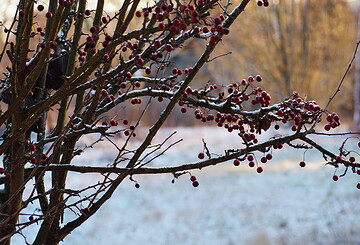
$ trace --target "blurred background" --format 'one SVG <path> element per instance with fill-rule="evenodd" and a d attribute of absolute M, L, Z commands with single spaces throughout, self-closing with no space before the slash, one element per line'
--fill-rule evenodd
<path fill-rule="evenodd" d="M 264 167 L 265 171 L 260 175 L 245 163 L 236 168 L 230 163 L 194 172 L 201 184 L 195 190 L 186 176 L 171 184 L 172 176 L 149 176 L 136 178 L 142 187 L 136 190 L 132 181 L 125 181 L 112 200 L 83 226 L 64 240 L 64 244 L 145 244 L 236 244 L 360 244 L 360 220 L 356 217 L 359 212 L 360 191 L 355 188 L 360 178 L 350 174 L 336 182 L 332 181 L 333 168 L 324 166 L 322 156 L 313 151 L 304 152 L 287 149 L 273 154 L 275 158 Z M 265 79 L 261 85 L 272 95 L 272 102 L 279 102 L 296 91 L 309 100 L 315 100 L 323 107 L 336 89 L 354 53 L 356 43 L 360 38 L 360 0 L 269 0 L 270 8 L 258 8 L 255 1 L 249 5 L 236 24 L 230 28 L 230 33 L 219 45 L 212 57 L 220 57 L 208 63 L 194 81 L 192 87 L 201 88 L 208 82 L 223 85 L 238 81 L 251 75 L 259 74 Z M 179 107 L 167 122 L 166 127 L 158 137 L 158 142 L 176 131 L 175 139 L 185 139 L 152 164 L 157 165 L 170 165 L 196 161 L 197 153 L 202 151 L 202 138 L 206 141 L 210 150 L 222 154 L 224 149 L 240 147 L 239 138 L 211 125 L 203 126 L 194 119 L 193 113 L 182 114 Z M 339 93 L 330 106 L 330 111 L 336 111 L 340 116 L 345 129 L 360 129 L 360 56 L 358 53 L 356 68 L 352 67 Z M 191 40 L 173 55 L 173 60 L 179 68 L 191 67 L 202 51 L 204 43 L 200 40 Z M 100 166 L 111 163 L 110 156 L 117 150 L 104 142 L 97 148 L 84 154 L 76 160 L 80 164 Z M 0 7 L 0 19 L 6 28 L 10 26 L 18 1 L 2 0 Z M 107 116 L 111 118 L 128 118 L 135 122 L 142 110 L 141 106 L 128 109 L 124 106 L 110 112 Z M 165 105 L 154 101 L 147 116 L 141 121 L 142 126 L 152 125 Z M 73 187 L 86 186 L 94 179 L 74 175 Z M 342 137 L 334 140 L 317 139 L 330 149 L 337 150 Z M 106 13 L 110 15 L 117 10 L 117 1 L 107 0 Z M 3 48 L 6 36 L 1 28 L 0 33 L 0 48 Z M 355 150 L 358 139 L 356 135 L 353 141 L 349 140 L 349 148 Z M 297 163 L 306 159 L 307 166 L 302 170 Z M 56 118 L 56 114 L 49 113 L 49 125 Z M 270 129 L 263 137 L 271 137 L 276 133 Z M 89 8 L 95 9 L 96 1 L 89 1 Z M 18 244 L 24 244 L 22 236 L 16 236 Z M 26 234 L 30 237 L 36 230 L 29 230 Z M 2 62 L 0 70 L 4 71 L 6 62 Z M 37 0 L 46 6 L 46 1 Z M 91 19 L 86 25 L 91 26 Z"/>
<path fill-rule="evenodd" d="M 325 105 L 336 89 L 349 63 L 360 35 L 359 18 L 359 0 L 272 0 L 269 8 L 259 8 L 255 3 L 249 4 L 246 10 L 238 21 L 230 28 L 230 35 L 225 37 L 223 42 L 219 44 L 213 57 L 222 56 L 208 63 L 192 84 L 196 88 L 202 87 L 208 82 L 226 86 L 230 83 L 237 82 L 251 75 L 259 74 L 265 79 L 261 86 L 271 94 L 273 103 L 279 102 L 296 91 L 309 100 L 315 100 L 321 105 Z M 358 57 L 357 73 L 353 66 L 345 81 L 340 93 L 331 104 L 330 111 L 336 111 L 344 122 L 353 128 L 359 129 L 360 121 L 360 62 Z M 178 50 L 173 55 L 172 61 L 180 68 L 191 67 L 202 52 L 206 41 L 193 39 L 188 41 L 184 47 Z M 16 9 L 17 0 L 4 0 L 0 6 L 1 20 L 5 27 L 9 27 Z M 200 124 L 190 115 L 183 115 L 178 108 L 167 122 L 167 126 L 188 126 Z M 128 110 L 118 108 L 108 115 L 112 119 L 119 113 L 123 117 L 136 121 L 143 107 L 139 106 Z M 148 117 L 143 120 L 143 125 L 151 125 L 165 106 L 160 103 L 153 103 Z M 117 9 L 117 1 L 106 0 L 104 15 L 112 15 Z M 2 28 L 0 35 L 0 46 L 2 48 L 6 37 Z M 88 1 L 88 9 L 95 9 L 97 1 Z M 44 20 L 43 16 L 39 15 L 33 30 Z M 85 26 L 91 28 L 92 18 L 88 18 Z M 2 62 L 0 71 L 4 71 L 4 67 L 8 63 Z M 135 29 L 138 25 L 136 19 L 132 22 Z M 53 121 L 55 116 L 50 113 L 49 118 Z M 47 1 L 40 1 L 43 5 L 47 6 Z"/>

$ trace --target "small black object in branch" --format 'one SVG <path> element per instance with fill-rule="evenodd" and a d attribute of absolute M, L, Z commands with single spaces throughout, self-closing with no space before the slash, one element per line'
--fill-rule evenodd
<path fill-rule="evenodd" d="M 48 89 L 52 89 L 57 90 L 63 85 L 64 81 L 64 75 L 66 74 L 66 70 L 68 61 L 68 56 L 66 55 L 61 57 L 53 59 L 54 60 L 49 61 L 48 69 L 45 86 Z"/>

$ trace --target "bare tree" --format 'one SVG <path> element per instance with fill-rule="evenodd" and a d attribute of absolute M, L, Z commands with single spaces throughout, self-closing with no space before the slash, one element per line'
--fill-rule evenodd
<path fill-rule="evenodd" d="M 354 83 L 353 96 L 354 108 L 353 121 L 353 125 L 354 129 L 358 130 L 360 127 L 360 56 L 357 56 L 355 60 L 355 68 Z M 360 12 L 358 12 L 358 24 L 357 26 L 358 30 L 357 34 L 359 41 L 360 39 Z M 356 6 L 355 9 L 360 10 L 360 6 Z"/>
<path fill-rule="evenodd" d="M 357 39 L 355 30 L 356 26 L 355 9 L 353 5 L 344 0 L 278 0 L 264 13 L 254 6 L 246 10 L 246 17 L 231 28 L 239 33 L 239 37 L 230 35 L 231 42 L 227 43 L 230 50 L 239 47 L 240 51 L 227 60 L 231 61 L 237 59 L 241 66 L 250 70 L 258 71 L 265 79 L 270 81 L 268 91 L 274 91 L 273 96 L 275 100 L 281 100 L 295 90 L 316 100 L 320 103 L 325 103 L 332 92 L 336 87 L 338 81 L 333 77 L 340 77 L 348 61 L 348 57 L 353 51 L 353 45 Z M 342 110 L 342 115 L 349 115 L 352 110 L 351 96 L 341 100 L 337 99 L 331 106 L 334 110 Z M 342 90 L 348 93 L 352 93 L 352 83 L 346 83 Z M 239 70 L 237 75 L 246 70 L 245 68 L 234 70 L 234 73 Z M 255 27 L 252 23 L 258 23 Z M 339 45 L 343 48 L 338 49 Z"/>
<path fill-rule="evenodd" d="M 204 81 L 201 89 L 195 89 L 190 86 L 198 72 L 209 62 L 216 62 L 227 55 L 211 57 L 212 53 L 220 41 L 225 41 L 231 25 L 240 17 L 251 0 L 243 0 L 239 2 L 211 0 L 184 1 L 160 1 L 153 5 L 140 6 L 140 0 L 125 0 L 116 13 L 110 16 L 103 12 L 105 1 L 98 0 L 95 11 L 87 9 L 85 0 L 49 0 L 47 9 L 39 2 L 31 0 L 20 0 L 12 25 L 4 27 L 7 38 L 0 57 L 1 62 L 8 59 L 11 63 L 1 79 L 3 110 L 0 116 L 0 124 L 4 128 L 0 144 L 0 153 L 3 157 L 0 182 L 3 187 L 0 198 L 0 244 L 10 244 L 12 236 L 31 226 L 39 224 L 38 231 L 31 244 L 57 244 L 94 214 L 112 195 L 125 178 L 129 178 L 139 187 L 133 175 L 172 173 L 174 179 L 189 174 L 192 185 L 197 188 L 199 182 L 190 170 L 200 169 L 232 160 L 235 166 L 247 160 L 250 166 L 256 166 L 259 173 L 263 171 L 261 164 L 271 159 L 271 149 L 282 149 L 284 145 L 301 149 L 315 148 L 322 153 L 327 164 L 356 172 L 359 165 L 352 153 L 344 147 L 348 141 L 343 142 L 339 152 L 330 152 L 309 137 L 314 134 L 331 136 L 331 133 L 317 133 L 316 126 L 322 117 L 326 117 L 324 129 L 328 131 L 340 125 L 339 115 L 327 109 L 343 82 L 324 108 L 294 92 L 280 103 L 271 104 L 271 95 L 260 86 L 264 81 L 260 75 L 253 75 L 225 86 L 218 86 L 215 81 Z M 152 141 L 177 104 L 183 113 L 194 109 L 194 117 L 206 123 L 212 123 L 238 135 L 242 143 L 242 148 L 226 149 L 222 155 L 213 154 L 203 142 L 203 151 L 198 154 L 199 162 L 150 168 L 148 164 L 176 145 L 176 142 L 166 146 L 167 137 L 160 145 Z M 110 165 L 86 166 L 76 164 L 76 157 L 102 140 L 109 140 L 118 151 Z M 168 71 L 173 63 L 171 54 L 187 45 L 189 39 L 204 39 L 202 54 L 194 60 L 193 67 L 174 67 Z M 68 188 L 69 172 L 88 174 L 97 173 L 103 180 L 78 190 Z M 165 103 L 165 108 L 141 138 L 137 133 L 154 100 Z M 131 108 L 140 104 L 144 106 L 137 120 L 131 121 L 121 117 L 108 119 L 104 116 L 110 109 L 124 107 Z M 258 135 L 267 130 L 274 124 L 277 129 L 281 123 L 289 123 L 293 130 L 287 135 L 277 135 L 264 141 L 258 140 Z M 55 108 L 57 112 L 56 126 L 51 133 L 47 133 L 46 116 Z M 89 134 L 97 134 L 100 138 L 84 148 L 77 143 Z M 136 136 L 142 140 L 134 150 L 127 146 Z M 39 203 L 32 213 L 23 212 L 33 202 Z M 266 0 L 254 2 L 264 10 L 270 3 Z M 265 155 L 258 162 L 253 153 L 259 151 Z M 257 109 L 249 111 L 243 109 L 246 104 L 253 104 Z M 120 143 L 112 139 L 114 135 L 126 138 Z M 51 186 L 46 185 L 45 177 L 51 178 Z M 46 17 L 46 23 L 42 24 L 41 17 Z M 26 243 L 33 238 L 23 237 Z M 86 27 L 91 20 L 91 28 Z"/>

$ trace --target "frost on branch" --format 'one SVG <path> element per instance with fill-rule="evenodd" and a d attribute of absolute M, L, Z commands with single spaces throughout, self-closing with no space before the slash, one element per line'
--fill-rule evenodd
<path fill-rule="evenodd" d="M 325 122 L 324 131 L 329 131 L 340 125 L 339 115 L 295 92 L 279 103 L 272 103 L 271 94 L 265 89 L 267 81 L 259 75 L 252 74 L 246 78 L 224 85 L 216 81 L 200 81 L 201 86 L 194 84 L 206 63 L 226 59 L 226 55 L 211 57 L 216 46 L 226 41 L 226 36 L 232 34 L 230 28 L 251 1 L 243 0 L 236 5 L 228 1 L 205 0 L 189 1 L 162 1 L 153 5 L 140 6 L 140 0 L 125 1 L 113 15 L 104 12 L 103 1 L 99 1 L 95 9 L 88 9 L 86 0 L 51 0 L 47 5 L 32 1 L 20 1 L 12 24 L 2 27 L 7 36 L 5 47 L 0 56 L 0 61 L 7 59 L 9 65 L 1 78 L 2 100 L 4 108 L 0 116 L 0 123 L 4 129 L 0 143 L 0 153 L 3 157 L 0 180 L 2 191 L 0 195 L 0 244 L 9 244 L 9 238 L 30 226 L 37 226 L 38 231 L 32 239 L 34 244 L 57 244 L 94 214 L 111 196 L 124 179 L 129 178 L 137 189 L 141 187 L 135 177 L 142 174 L 171 174 L 175 180 L 189 174 L 193 187 L 200 187 L 200 182 L 190 171 L 231 161 L 236 167 L 245 161 L 259 173 L 265 171 L 262 165 L 273 159 L 273 149 L 282 150 L 284 145 L 302 150 L 312 148 L 317 149 L 329 164 L 359 173 L 359 165 L 354 153 L 347 149 L 345 140 L 338 153 L 330 152 L 308 136 L 317 134 L 317 124 Z M 222 155 L 214 155 L 203 140 L 203 152 L 198 153 L 198 162 L 149 168 L 149 164 L 183 140 L 168 143 L 172 134 L 159 143 L 153 140 L 178 104 L 182 115 L 192 113 L 196 119 L 213 126 L 222 127 L 230 133 L 238 135 L 243 145 L 234 149 L 225 149 Z M 106 139 L 117 151 L 111 162 L 86 166 L 77 163 L 77 156 L 91 150 Z M 189 65 L 181 67 L 172 58 L 191 42 L 197 42 L 199 56 Z M 95 174 L 99 177 L 93 183 L 78 189 L 71 188 L 72 173 Z M 148 129 L 142 120 L 151 114 L 148 109 L 160 103 L 165 107 Z M 272 128 L 288 127 L 292 129 L 286 134 L 260 140 L 259 134 Z M 45 121 L 49 113 L 57 119 L 52 129 Z M 136 120 L 127 117 L 123 111 L 138 111 Z M 269 1 L 263 0 L 253 2 L 260 7 L 269 7 Z M 81 145 L 90 135 L 96 135 L 98 139 Z M 254 152 L 260 152 L 264 155 L 258 160 Z M 337 180 L 343 174 L 332 178 Z"/>

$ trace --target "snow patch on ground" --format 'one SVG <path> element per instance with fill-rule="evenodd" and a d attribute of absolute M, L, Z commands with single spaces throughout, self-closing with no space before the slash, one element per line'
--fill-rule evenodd
<path fill-rule="evenodd" d="M 133 182 L 127 180 L 122 183 L 110 201 L 80 228 L 76 230 L 64 240 L 63 244 L 125 244 L 129 245 L 148 244 L 156 245 L 169 244 L 203 245 L 262 244 L 356 244 L 360 244 L 360 236 L 358 232 L 360 221 L 357 215 L 360 211 L 360 191 L 355 188 L 360 177 L 350 173 L 335 183 L 331 178 L 335 169 L 324 165 L 321 155 L 310 149 L 305 155 L 307 168 L 300 168 L 297 163 L 303 159 L 304 150 L 285 149 L 281 151 L 273 150 L 273 160 L 263 166 L 264 172 L 259 174 L 244 162 L 238 167 L 234 167 L 231 162 L 221 165 L 207 168 L 201 171 L 192 171 L 201 184 L 198 188 L 192 187 L 188 174 L 171 183 L 173 176 L 169 175 L 155 176 L 133 176 L 142 187 L 136 189 Z M 159 143 L 173 132 L 178 131 L 168 142 L 169 145 L 179 139 L 185 139 L 151 164 L 171 166 L 176 164 L 196 161 L 198 153 L 202 151 L 202 137 L 212 153 L 222 154 L 226 148 L 241 147 L 240 139 L 236 134 L 226 133 L 223 129 L 203 127 L 201 128 L 169 128 L 162 131 L 154 140 L 154 144 Z M 116 148 L 103 141 L 93 150 L 89 150 L 75 161 L 79 164 L 102 166 L 109 164 L 117 153 Z M 96 175 L 88 175 L 74 174 L 71 183 L 73 187 L 86 186 L 102 178 Z M 329 141 L 326 137 L 323 141 L 329 149 L 337 149 L 340 141 Z M 30 238 L 36 232 L 36 226 L 24 233 Z M 15 236 L 15 244 L 23 244 L 22 236 Z M 275 132 L 262 133 L 261 138 L 271 137 Z M 129 147 L 135 147 L 139 142 L 134 140 Z M 146 133 L 138 131 L 139 138 Z M 115 139 L 119 143 L 124 139 Z"/>

